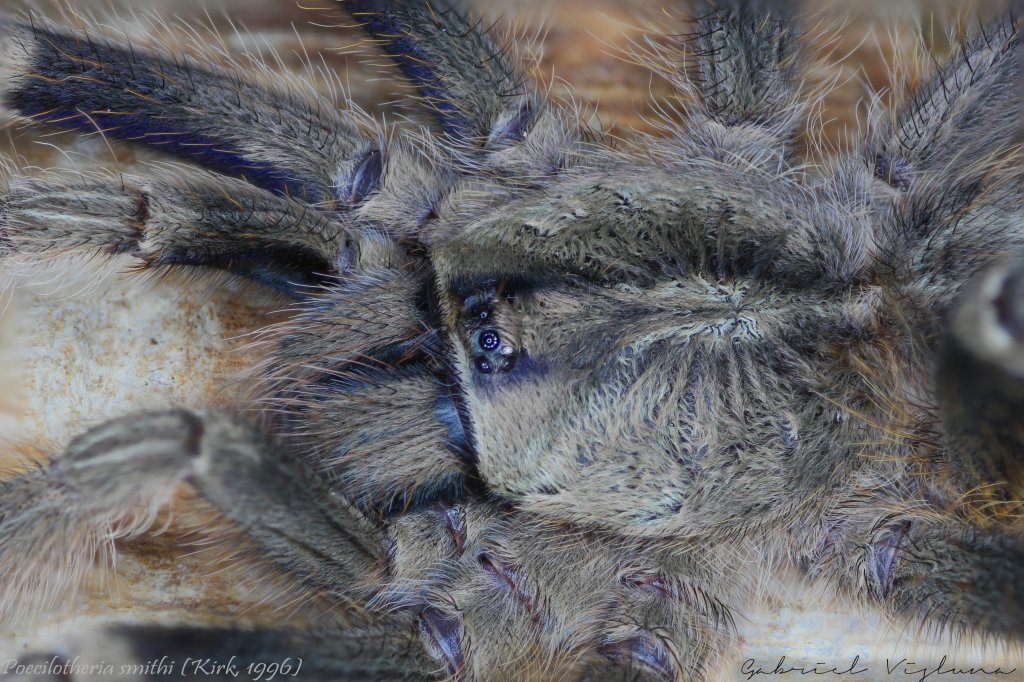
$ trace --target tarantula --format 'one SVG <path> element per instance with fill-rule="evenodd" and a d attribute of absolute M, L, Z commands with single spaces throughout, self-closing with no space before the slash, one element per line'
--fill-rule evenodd
<path fill-rule="evenodd" d="M 1024 485 L 1024 230 L 1021 185 L 1020 23 L 1011 16 L 987 26 L 892 116 L 877 107 L 856 150 L 810 166 L 796 140 L 812 98 L 801 88 L 801 50 L 795 9 L 769 0 L 718 2 L 697 15 L 692 36 L 648 54 L 685 100 L 687 118 L 666 137 L 612 147 L 568 107 L 540 92 L 490 32 L 449 5 L 408 0 L 348 0 L 337 4 L 391 55 L 437 122 L 434 134 L 406 126 L 390 132 L 354 108 L 338 111 L 306 84 L 286 81 L 253 64 L 225 63 L 116 40 L 91 25 L 72 30 L 32 18 L 3 20 L 4 47 L 15 74 L 1 87 L 8 107 L 37 123 L 149 147 L 188 164 L 165 177 L 95 176 L 18 178 L 1 202 L 0 260 L 50 253 L 129 254 L 147 268 L 215 268 L 256 281 L 298 301 L 298 313 L 269 331 L 273 346 L 258 368 L 254 403 L 271 407 L 258 425 L 228 414 L 171 409 L 119 418 L 76 437 L 54 461 L 0 483 L 0 619 L 11 623 L 75 587 L 85 566 L 115 538 L 145 531 L 183 488 L 217 516 L 210 536 L 265 563 L 301 595 L 328 603 L 329 620 L 311 631 L 130 626 L 107 632 L 111 648 L 139 657 L 178 650 L 253 660 L 279 652 L 304 658 L 303 679 L 695 679 L 725 647 L 764 564 L 795 566 L 812 580 L 910 623 L 1020 642 L 1024 633 L 1024 556 L 1019 519 Z"/>

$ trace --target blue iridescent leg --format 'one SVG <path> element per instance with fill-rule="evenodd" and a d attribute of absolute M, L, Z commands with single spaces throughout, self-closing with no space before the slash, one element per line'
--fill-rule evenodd
<path fill-rule="evenodd" d="M 15 76 L 3 86 L 2 96 L 11 109 L 36 121 L 69 130 L 93 133 L 160 151 L 245 180 L 256 186 L 327 208 L 341 210 L 359 202 L 377 187 L 384 166 L 375 128 L 352 112 L 340 111 L 304 84 L 273 77 L 268 71 L 203 61 L 199 56 L 180 55 L 150 46 L 145 50 L 85 32 L 74 33 L 33 20 L 10 20 L 0 27 L 7 39 L 6 62 L 12 65 Z"/>

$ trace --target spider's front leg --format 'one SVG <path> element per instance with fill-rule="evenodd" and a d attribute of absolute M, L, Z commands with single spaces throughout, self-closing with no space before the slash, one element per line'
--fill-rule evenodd
<path fill-rule="evenodd" d="M 165 265 L 211 267 L 252 278 L 294 297 L 305 295 L 300 287 L 350 272 L 358 263 L 377 264 L 395 254 L 381 226 L 355 228 L 353 212 L 382 186 L 388 165 L 379 126 L 353 109 L 340 110 L 308 86 L 276 77 L 252 55 L 247 66 L 219 61 L 200 51 L 176 55 L 151 45 L 145 48 L 119 44 L 88 25 L 76 33 L 38 21 L 0 18 L 5 64 L 14 75 L 0 89 L 6 104 L 14 112 L 50 126 L 86 133 L 99 133 L 112 140 L 149 148 L 206 168 L 178 168 L 171 180 L 98 175 L 13 180 L 0 217 L 0 258 L 44 252 L 57 254 L 67 250 L 134 254 L 147 267 Z"/>
<path fill-rule="evenodd" d="M 350 504 L 267 439 L 233 419 L 217 415 L 199 415 L 180 410 L 137 414 L 105 423 L 74 439 L 60 456 L 44 466 L 0 484 L 0 573 L 3 577 L 1 612 L 5 620 L 30 615 L 31 610 L 59 598 L 75 585 L 99 549 L 108 549 L 111 540 L 145 531 L 153 522 L 155 514 L 170 501 L 177 484 L 185 482 L 263 549 L 263 556 L 302 578 L 306 586 L 326 593 L 341 603 L 365 603 L 386 562 L 379 533 Z"/>
<path fill-rule="evenodd" d="M 16 258 L 22 255 L 48 256 L 72 252 L 131 255 L 140 259 L 142 268 L 165 266 L 195 266 L 222 269 L 248 277 L 295 297 L 303 285 L 314 284 L 331 275 L 346 274 L 361 264 L 372 264 L 387 248 L 386 239 L 354 229 L 299 202 L 260 189 L 238 180 L 194 170 L 187 175 L 167 180 L 105 176 L 64 179 L 20 179 L 14 182 L 8 195 L 2 198 L 3 211 L 0 217 L 0 258 Z"/>
<path fill-rule="evenodd" d="M 187 514 L 192 509 L 174 509 L 173 498 L 179 486 L 187 485 L 222 517 L 210 538 L 238 552 L 240 540 L 249 545 L 252 560 L 282 570 L 302 597 L 324 597 L 331 608 L 317 632 L 283 629 L 254 632 L 232 629 L 116 625 L 83 634 L 68 633 L 67 648 L 84 660 L 144 664 L 156 658 L 209 658 L 223 662 L 238 656 L 238 666 L 289 661 L 301 680 L 374 679 L 424 679 L 433 665 L 416 642 L 415 618 L 407 613 L 376 613 L 371 616 L 367 606 L 384 581 L 389 559 L 383 532 L 307 468 L 261 434 L 231 417 L 178 410 L 135 414 L 102 424 L 74 439 L 62 454 L 41 468 L 0 483 L 0 624 L 32 620 L 73 593 L 96 560 L 112 552 L 115 539 L 146 533 L 163 507 Z M 197 679 L 206 676 L 205 668 L 178 667 L 174 672 Z M 139 672 L 137 679 L 152 679 Z"/>
<path fill-rule="evenodd" d="M 379 186 L 383 165 L 379 131 L 373 123 L 351 110 L 341 111 L 303 82 L 276 76 L 256 55 L 245 55 L 239 63 L 197 46 L 183 54 L 171 52 L 154 43 L 145 46 L 133 45 L 120 35 L 113 39 L 96 26 L 72 15 L 64 18 L 79 21 L 75 33 L 34 16 L 25 19 L 0 17 L 5 65 L 14 75 L 1 89 L 5 104 L 16 113 L 61 129 L 102 135 L 188 160 L 220 173 L 241 177 L 257 187 L 325 208 L 344 210 L 358 203 Z"/>

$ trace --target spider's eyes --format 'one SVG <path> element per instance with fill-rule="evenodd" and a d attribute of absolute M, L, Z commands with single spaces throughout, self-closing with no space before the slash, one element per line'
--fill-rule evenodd
<path fill-rule="evenodd" d="M 506 373 L 511 371 L 515 368 L 518 361 L 518 356 L 513 353 L 509 353 L 500 358 L 497 362 L 497 371 L 501 373 Z M 477 356 L 474 361 L 475 367 L 480 373 L 489 375 L 495 372 L 495 363 L 485 356 Z"/>
<path fill-rule="evenodd" d="M 488 280 L 474 285 L 466 284 L 456 290 L 462 310 L 459 320 L 461 342 L 470 356 L 472 368 L 477 375 L 497 375 L 512 372 L 526 356 L 526 349 L 521 347 L 517 335 L 516 288 L 507 282 Z"/>
<path fill-rule="evenodd" d="M 480 345 L 484 350 L 491 351 L 497 349 L 501 341 L 499 336 L 493 330 L 486 330 L 480 334 L 478 341 Z"/>

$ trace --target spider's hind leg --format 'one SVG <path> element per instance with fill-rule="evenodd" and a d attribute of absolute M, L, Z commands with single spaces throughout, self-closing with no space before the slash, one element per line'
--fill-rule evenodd
<path fill-rule="evenodd" d="M 985 26 L 981 26 L 970 36 L 960 41 L 960 46 L 948 63 L 912 93 L 900 109 L 878 121 L 864 148 L 864 160 L 873 170 L 878 179 L 903 192 L 918 190 L 936 191 L 925 183 L 936 182 L 943 186 L 938 191 L 962 193 L 972 183 L 985 182 L 1000 165 L 1000 160 L 1020 142 L 1024 123 L 1020 80 L 1022 73 L 1021 18 L 1005 17 Z"/>
<path fill-rule="evenodd" d="M 526 84 L 521 76 L 494 44 L 486 31 L 475 25 L 450 2 L 432 3 L 415 0 L 342 0 L 341 5 L 373 37 L 378 40 L 419 90 L 423 101 L 436 115 L 444 131 L 458 139 L 492 138 L 495 124 L 511 109 L 519 109 L 517 115 L 522 118 L 529 116 Z M 510 126 L 521 125 L 526 121 L 520 121 Z M 522 130 L 509 130 L 510 135 Z"/>
<path fill-rule="evenodd" d="M 799 57 L 797 46 L 798 33 L 788 3 L 770 0 L 743 1 L 709 3 L 704 15 L 697 20 L 693 37 L 702 105 L 709 117 L 727 125 L 749 124 L 771 126 L 782 121 L 794 125 L 787 117 L 798 97 Z"/>
<path fill-rule="evenodd" d="M 1024 541 L 1019 520 L 1024 516 L 1024 264 L 1018 263 L 987 270 L 957 301 L 939 351 L 935 431 L 919 446 L 934 457 L 887 458 L 876 463 L 884 470 L 869 473 L 836 506 L 835 516 L 822 525 L 823 532 L 816 535 L 808 564 L 812 574 L 830 578 L 855 598 L 866 597 L 897 616 L 924 620 L 924 626 L 959 634 L 970 632 L 1017 642 L 1024 636 Z"/>

